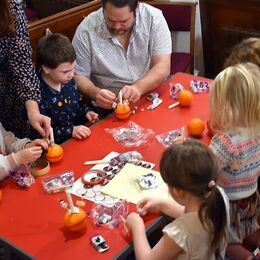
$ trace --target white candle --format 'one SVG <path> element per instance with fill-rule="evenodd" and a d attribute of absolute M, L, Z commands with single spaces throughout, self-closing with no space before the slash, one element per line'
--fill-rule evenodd
<path fill-rule="evenodd" d="M 120 106 L 121 105 L 123 104 L 122 97 L 122 93 L 120 89 L 118 96 Z"/>
<path fill-rule="evenodd" d="M 54 138 L 53 128 L 51 126 L 50 128 L 50 140 L 51 144 L 54 144 L 55 143 Z"/>
<path fill-rule="evenodd" d="M 74 207 L 74 206 L 70 192 L 66 189 L 65 190 L 65 191 L 67 198 L 70 210 L 73 211 Z"/>
<path fill-rule="evenodd" d="M 168 106 L 169 109 L 171 109 L 179 105 L 179 102 L 175 102 L 177 103 L 174 103 Z"/>

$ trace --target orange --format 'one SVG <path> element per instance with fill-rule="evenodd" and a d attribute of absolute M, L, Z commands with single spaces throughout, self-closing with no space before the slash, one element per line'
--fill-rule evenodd
<path fill-rule="evenodd" d="M 63 157 L 64 153 L 63 154 L 63 149 L 60 145 L 56 144 L 55 144 L 48 146 L 48 151 L 46 157 L 47 160 L 51 162 L 56 162 L 60 161 Z"/>
<path fill-rule="evenodd" d="M 131 113 L 130 106 L 126 104 L 118 104 L 116 109 L 115 110 L 115 114 L 118 119 L 125 119 L 129 117 Z"/>
<path fill-rule="evenodd" d="M 86 228 L 86 222 L 85 224 L 86 217 L 86 213 L 81 209 L 79 209 L 79 213 L 70 213 L 69 210 L 66 212 L 64 219 L 64 225 L 68 230 L 73 231 L 79 231 Z"/>
<path fill-rule="evenodd" d="M 1 204 L 2 196 L 2 191 L 0 189 L 0 202 Z"/>
<path fill-rule="evenodd" d="M 193 95 L 191 91 L 187 90 L 183 90 L 179 93 L 178 97 L 178 101 L 179 99 L 180 106 L 186 107 L 190 106 L 193 100 Z"/>
<path fill-rule="evenodd" d="M 205 124 L 204 123 L 201 119 L 198 118 L 194 118 L 190 120 L 187 125 L 187 129 L 190 135 L 193 136 L 197 137 L 201 135 L 203 132 L 205 128 Z"/>

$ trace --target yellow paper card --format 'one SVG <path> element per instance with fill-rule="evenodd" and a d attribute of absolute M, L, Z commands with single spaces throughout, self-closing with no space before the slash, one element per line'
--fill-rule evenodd
<path fill-rule="evenodd" d="M 140 166 L 132 165 L 134 164 L 127 163 L 124 167 L 102 190 L 102 192 L 108 194 L 108 195 L 117 197 L 121 199 L 125 199 L 130 202 L 137 204 L 142 198 L 147 197 L 165 198 L 167 199 L 172 198 L 168 192 L 168 188 L 161 177 L 160 172 L 149 169 L 146 169 Z M 139 185 L 137 180 L 138 176 L 144 175 L 150 173 L 156 174 L 156 179 L 157 187 L 150 189 L 142 189 Z"/>

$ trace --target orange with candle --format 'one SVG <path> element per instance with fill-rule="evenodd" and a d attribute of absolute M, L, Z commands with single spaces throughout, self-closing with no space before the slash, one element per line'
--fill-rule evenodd
<path fill-rule="evenodd" d="M 51 126 L 50 131 L 50 144 L 48 148 L 48 150 L 46 155 L 46 159 L 50 162 L 58 162 L 63 159 L 64 154 L 63 149 L 60 145 L 56 144 L 55 143 L 54 138 L 53 129 Z"/>
<path fill-rule="evenodd" d="M 64 218 L 64 225 L 67 230 L 74 232 L 81 231 L 85 229 L 86 229 L 86 213 L 81 209 L 74 206 L 73 203 L 71 196 L 71 195 L 68 190 L 65 190 L 69 206 L 69 210 L 67 210 L 67 211 Z"/>
<path fill-rule="evenodd" d="M 129 117 L 131 113 L 131 110 L 129 104 L 125 101 L 122 100 L 122 93 L 120 90 L 118 96 L 119 102 L 120 103 L 118 103 L 116 108 L 114 112 L 115 112 L 116 117 L 119 119 L 125 119 Z"/>

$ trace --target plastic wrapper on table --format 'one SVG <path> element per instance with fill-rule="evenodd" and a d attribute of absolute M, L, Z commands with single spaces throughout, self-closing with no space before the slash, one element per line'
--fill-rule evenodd
<path fill-rule="evenodd" d="M 158 135 L 156 135 L 156 139 L 162 144 L 166 147 L 168 147 L 174 144 L 181 143 L 187 138 L 187 133 L 186 135 L 185 127 L 182 127 L 182 128 L 174 130 L 171 130 L 165 133 Z"/>
<path fill-rule="evenodd" d="M 135 147 L 146 144 L 148 143 L 150 139 L 154 136 L 154 133 L 152 129 L 145 129 L 140 126 L 132 121 L 129 121 L 126 126 L 119 127 L 115 128 L 106 128 L 105 130 L 113 136 L 115 140 L 123 145 L 123 146 L 128 147 Z"/>
<path fill-rule="evenodd" d="M 170 96 L 172 99 L 176 99 L 177 101 L 179 93 L 179 92 L 183 90 L 184 88 L 182 84 L 178 83 L 169 82 L 171 83 L 169 83 L 170 91 Z"/>
<path fill-rule="evenodd" d="M 128 202 L 125 200 L 118 200 L 118 201 L 111 203 L 113 204 L 106 205 L 98 204 L 94 204 L 91 210 L 90 214 L 93 221 L 95 225 L 102 226 L 106 226 L 111 229 L 115 228 L 119 224 L 121 220 L 127 216 L 128 212 Z"/>

